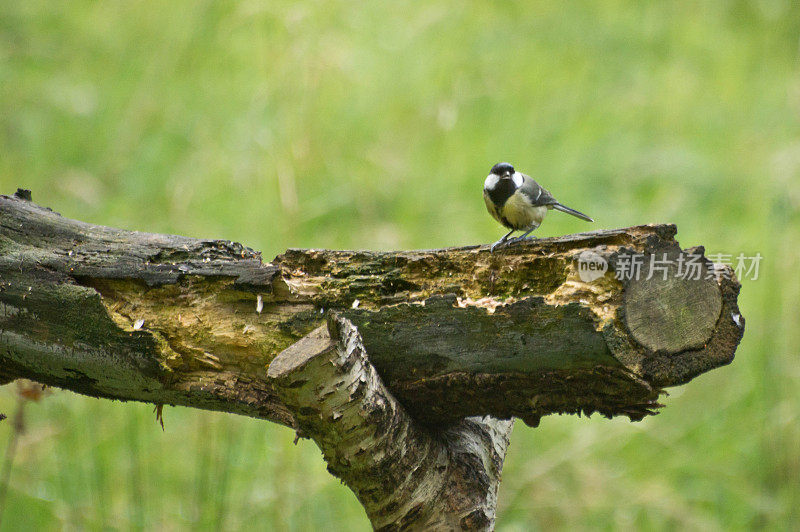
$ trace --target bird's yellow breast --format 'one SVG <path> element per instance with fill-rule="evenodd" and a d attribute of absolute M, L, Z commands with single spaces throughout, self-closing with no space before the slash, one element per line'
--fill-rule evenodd
<path fill-rule="evenodd" d="M 506 225 L 518 230 L 535 228 L 539 226 L 546 215 L 548 210 L 546 206 L 533 206 L 523 194 L 516 193 L 511 196 L 499 210 L 498 214 L 508 222 Z"/>

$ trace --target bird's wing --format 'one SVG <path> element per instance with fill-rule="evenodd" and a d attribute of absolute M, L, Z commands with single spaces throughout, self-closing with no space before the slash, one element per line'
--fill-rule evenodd
<path fill-rule="evenodd" d="M 528 175 L 522 174 L 523 178 L 523 183 L 519 190 L 531 203 L 534 206 L 544 206 L 558 204 L 557 200 L 547 190 L 542 187 Z"/>

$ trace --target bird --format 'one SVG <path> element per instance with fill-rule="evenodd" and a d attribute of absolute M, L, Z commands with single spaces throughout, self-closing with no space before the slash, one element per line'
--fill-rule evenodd
<path fill-rule="evenodd" d="M 491 246 L 490 252 L 494 252 L 497 247 L 521 241 L 540 226 L 549 209 L 554 209 L 567 213 L 589 222 L 595 222 L 592 218 L 560 203 L 544 188 L 529 176 L 516 171 L 511 163 L 501 162 L 493 166 L 484 183 L 483 195 L 487 209 L 491 216 L 511 230 Z M 510 239 L 508 237 L 516 231 L 524 231 L 523 235 Z"/>

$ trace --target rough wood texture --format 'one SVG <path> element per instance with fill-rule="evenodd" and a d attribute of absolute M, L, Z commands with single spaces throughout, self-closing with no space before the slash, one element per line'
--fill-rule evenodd
<path fill-rule="evenodd" d="M 489 254 L 487 246 L 404 252 L 290 250 L 265 265 L 257 252 L 235 243 L 119 230 L 66 219 L 20 195 L 0 197 L 0 382 L 24 377 L 90 395 L 225 410 L 295 425 L 294 415 L 275 391 L 265 371 L 275 357 L 324 323 L 331 310 L 356 325 L 371 362 L 390 391 L 417 421 L 435 425 L 454 423 L 468 416 L 520 417 L 533 426 L 547 413 L 598 413 L 639 418 L 655 411 L 661 388 L 685 383 L 700 373 L 731 362 L 744 327 L 736 303 L 739 283 L 725 276 L 694 281 L 617 280 L 611 272 L 629 254 L 702 255 L 702 248 L 682 251 L 674 239 L 674 225 L 642 226 L 537 240 Z M 609 271 L 588 283 L 578 273 L 578 255 L 589 250 L 609 263 Z M 712 266 L 702 258 L 704 273 Z"/>
<path fill-rule="evenodd" d="M 294 414 L 301 433 L 314 439 L 322 451 L 331 473 L 342 479 L 357 495 L 376 530 L 491 530 L 495 521 L 496 498 L 502 466 L 513 422 L 488 418 L 468 418 L 442 431 L 419 425 L 385 387 L 368 358 L 357 328 L 345 318 L 331 317 L 328 326 L 322 326 L 280 354 L 270 365 L 269 374 L 281 399 Z"/>

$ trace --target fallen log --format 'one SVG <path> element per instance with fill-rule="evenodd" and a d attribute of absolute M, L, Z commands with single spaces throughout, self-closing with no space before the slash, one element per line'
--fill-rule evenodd
<path fill-rule="evenodd" d="M 257 252 L 233 242 L 125 231 L 67 219 L 32 202 L 28 190 L 0 198 L 0 385 L 22 377 L 91 396 L 213 409 L 258 417 L 290 426 L 319 445 L 331 471 L 355 492 L 375 529 L 492 529 L 499 481 L 514 416 L 535 427 L 542 416 L 554 413 L 625 415 L 634 421 L 657 412 L 662 391 L 731 361 L 745 326 L 736 304 L 740 286 L 729 267 L 710 263 L 699 247 L 683 251 L 675 240 L 675 225 L 649 225 L 535 240 L 492 254 L 486 246 L 395 252 L 307 250 L 291 249 L 265 265 Z"/>
<path fill-rule="evenodd" d="M 680 250 L 673 225 L 649 225 L 535 240 L 491 254 L 486 246 L 393 252 L 309 250 L 291 249 L 265 265 L 257 252 L 236 243 L 120 230 L 67 219 L 35 204 L 22 192 L 0 200 L 0 379 L 24 377 L 92 396 L 224 410 L 293 425 L 292 415 L 276 395 L 266 371 L 273 358 L 319 327 L 332 312 L 351 321 L 360 333 L 369 358 L 387 386 L 416 419 L 429 424 L 448 424 L 467 416 L 518 417 L 535 426 L 541 416 L 554 413 L 626 415 L 635 420 L 656 411 L 662 388 L 686 383 L 696 375 L 730 362 L 744 329 L 736 301 L 739 285 L 728 268 L 715 266 L 702 257 L 703 249 Z M 618 280 L 615 269 L 631 257 L 700 258 L 700 279 L 683 279 L 670 267 L 669 274 Z M 594 279 L 583 279 L 580 257 L 589 251 L 609 268 Z"/>

